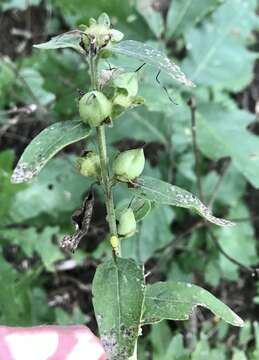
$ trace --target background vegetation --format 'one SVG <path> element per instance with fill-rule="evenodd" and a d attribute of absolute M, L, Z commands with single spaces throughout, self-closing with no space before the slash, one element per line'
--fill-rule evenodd
<path fill-rule="evenodd" d="M 179 360 L 190 359 L 194 360 L 211 359 L 255 360 L 259 358 L 259 327 L 258 323 L 259 285 L 257 278 L 259 221 L 258 193 L 259 181 L 259 75 L 256 61 L 259 56 L 257 0 L 171 0 L 137 0 L 133 1 L 105 0 L 2 0 L 0 6 L 0 148 L 0 324 L 23 325 L 84 323 L 96 330 L 91 299 L 91 283 L 96 267 L 111 251 L 104 241 L 107 229 L 102 194 L 96 194 L 94 216 L 88 236 L 73 256 L 60 250 L 58 244 L 64 234 L 72 232 L 70 215 L 79 205 L 90 184 L 75 168 L 75 155 L 79 155 L 85 148 L 84 142 L 69 146 L 46 166 L 37 179 L 28 185 L 11 185 L 10 176 L 14 166 L 25 147 L 35 135 L 51 123 L 78 118 L 77 104 L 78 90 L 87 91 L 89 82 L 88 73 L 78 54 L 70 50 L 41 52 L 31 46 L 54 35 L 74 28 L 105 11 L 111 16 L 114 25 L 126 34 L 126 38 L 144 41 L 163 50 L 178 63 L 198 87 L 194 90 L 187 90 L 174 84 L 162 73 L 156 81 L 156 70 L 146 66 L 141 71 L 141 93 L 147 99 L 145 105 L 119 119 L 115 128 L 107 134 L 112 145 L 111 157 L 117 148 L 121 150 L 145 143 L 145 154 L 148 161 L 144 172 L 181 186 L 202 197 L 205 203 L 210 205 L 216 215 L 237 221 L 237 226 L 228 228 L 208 227 L 200 218 L 183 209 L 164 207 L 154 209 L 151 215 L 142 223 L 136 236 L 123 242 L 123 254 L 144 264 L 151 280 L 188 280 L 210 290 L 235 310 L 247 322 L 243 330 L 233 328 L 213 317 L 206 311 L 196 310 L 188 322 L 163 322 L 145 330 L 140 343 L 140 359 Z M 197 104 L 197 140 L 201 158 L 200 177 L 195 166 L 195 157 L 191 127 L 191 111 L 186 102 L 191 95 L 195 95 Z M 142 64 L 126 58 L 119 60 L 126 70 L 135 70 Z M 95 149 L 96 145 L 91 138 L 86 147 Z M 122 190 L 118 190 L 115 195 L 117 200 L 123 197 Z M 115 58 L 107 67 L 119 63 Z"/>

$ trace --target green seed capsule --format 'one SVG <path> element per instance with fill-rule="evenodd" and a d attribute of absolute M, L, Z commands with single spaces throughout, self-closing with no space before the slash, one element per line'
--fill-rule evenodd
<path fill-rule="evenodd" d="M 90 177 L 94 177 L 99 178 L 101 173 L 100 166 L 100 161 L 99 157 L 95 152 L 89 151 L 86 155 L 78 160 L 78 162 L 79 172 L 84 176 Z"/>
<path fill-rule="evenodd" d="M 112 104 L 107 98 L 104 94 L 98 91 L 92 91 L 85 94 L 79 101 L 79 112 L 81 117 L 83 121 L 87 123 L 92 127 L 96 127 L 100 125 L 103 121 L 111 116 L 112 110 Z"/>
<path fill-rule="evenodd" d="M 136 222 L 134 214 L 132 209 L 131 208 L 127 208 L 120 214 L 118 222 L 118 233 L 120 236 L 127 237 L 133 236 L 135 234 L 137 226 L 136 227 Z"/>
<path fill-rule="evenodd" d="M 115 175 L 120 181 L 125 182 L 129 182 L 140 176 L 144 168 L 145 163 L 145 159 L 143 150 L 144 149 L 140 148 L 138 149 L 134 149 L 122 152 L 114 159 L 113 164 L 113 171 Z"/>

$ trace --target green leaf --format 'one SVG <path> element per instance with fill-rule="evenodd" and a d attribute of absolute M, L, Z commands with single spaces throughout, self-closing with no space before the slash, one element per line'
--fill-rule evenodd
<path fill-rule="evenodd" d="M 258 55 L 246 49 L 242 41 L 242 38 L 236 35 L 236 31 L 242 33 L 242 27 L 240 30 L 240 24 L 251 11 L 249 4 L 251 0 L 247 1 L 239 0 L 228 0 L 212 15 L 212 21 L 205 22 L 202 27 L 192 29 L 186 36 L 186 44 L 188 50 L 188 54 L 183 63 L 183 68 L 186 73 L 191 74 L 191 79 L 200 85 L 209 86 L 214 86 L 236 92 L 238 92 L 251 82 L 253 75 L 253 70 L 254 62 Z"/>
<path fill-rule="evenodd" d="M 45 50 L 55 49 L 64 48 L 72 48 L 83 54 L 84 54 L 84 50 L 82 49 L 80 45 L 81 39 L 81 32 L 78 30 L 73 30 L 68 32 L 67 32 L 52 38 L 48 41 L 44 43 L 34 45 L 34 47 Z"/>
<path fill-rule="evenodd" d="M 164 70 L 168 75 L 176 81 L 184 85 L 189 86 L 195 86 L 190 80 L 186 78 L 185 74 L 181 71 L 180 67 L 173 62 L 161 52 L 158 50 L 144 43 L 132 40 L 126 40 L 114 45 L 109 47 L 109 50 L 115 54 L 128 56 L 137 59 L 155 67 L 160 70 Z"/>
<path fill-rule="evenodd" d="M 164 360 L 164 354 L 172 337 L 172 333 L 170 328 L 167 322 L 161 322 L 152 326 L 151 331 L 149 335 L 150 342 L 152 343 L 152 359 L 155 360 L 159 360 L 163 359 Z"/>
<path fill-rule="evenodd" d="M 223 250 L 233 258 L 245 266 L 256 266 L 258 263 L 258 252 L 256 246 L 257 241 L 256 240 L 253 227 L 250 221 L 239 223 L 237 227 L 217 229 L 216 235 Z M 221 254 L 219 254 L 219 265 L 221 269 L 222 278 L 223 277 L 233 281 L 238 281 L 239 277 L 239 267 Z M 250 215 L 248 210 L 244 204 L 240 200 L 238 204 L 233 207 L 229 213 L 229 217 L 236 219 L 249 218 Z"/>
<path fill-rule="evenodd" d="M 167 145 L 167 139 L 162 124 L 163 118 L 160 113 L 156 113 L 148 112 L 146 108 L 142 107 L 144 108 L 135 109 L 129 113 L 123 114 L 116 124 L 116 127 L 107 130 L 108 136 L 108 140 L 112 143 L 119 141 L 128 134 L 134 139 L 148 142 L 155 141 Z M 132 132 L 132 125 L 134 128 L 134 132 Z"/>
<path fill-rule="evenodd" d="M 241 318 L 236 315 L 230 308 L 216 298 L 206 290 L 192 284 L 177 282 L 159 282 L 154 284 L 146 286 L 143 320 L 142 319 L 143 324 L 150 324 L 158 322 L 164 319 L 179 320 L 187 320 L 195 307 L 200 306 L 207 308 L 213 312 L 217 316 L 221 318 L 225 321 L 235 326 L 243 326 L 243 322 Z"/>
<path fill-rule="evenodd" d="M 162 15 L 163 14 L 154 8 L 154 4 L 152 0 L 136 0 L 136 6 L 137 10 L 143 17 L 156 37 L 159 38 L 161 35 L 164 29 L 164 23 Z"/>
<path fill-rule="evenodd" d="M 58 152 L 66 146 L 85 138 L 90 135 L 90 128 L 82 123 L 81 121 L 67 121 L 65 122 L 59 122 L 52 125 L 45 129 L 38 135 L 37 135 L 27 147 L 21 157 L 15 169 L 11 179 L 13 183 L 27 182 L 37 175 L 49 160 Z"/>
<path fill-rule="evenodd" d="M 93 304 L 102 342 L 108 359 L 128 359 L 133 353 L 139 330 L 139 325 L 141 317 L 144 293 L 144 280 L 142 270 L 138 267 L 134 261 L 127 259 L 117 258 L 116 264 L 114 261 L 108 261 L 98 267 L 93 282 Z"/>
<path fill-rule="evenodd" d="M 91 184 L 91 180 L 84 177 L 77 172 L 74 165 L 75 161 L 75 158 L 70 156 L 64 156 L 61 158 L 52 159 L 33 182 L 27 186 L 25 190 L 19 191 L 15 196 L 10 205 L 10 216 L 14 223 L 18 223 L 40 216 L 39 220 L 44 227 L 46 220 L 43 214 L 47 214 L 53 218 L 55 223 L 59 222 L 63 223 L 68 220 L 69 216 L 68 214 L 64 216 L 65 212 L 71 212 L 81 205 L 82 197 Z"/>
<path fill-rule="evenodd" d="M 121 242 L 123 256 L 133 258 L 140 263 L 144 263 L 154 255 L 155 251 L 165 246 L 175 238 L 171 231 L 170 226 L 174 218 L 174 213 L 172 208 L 167 206 L 157 207 L 153 209 L 149 216 L 144 219 L 143 223 L 138 226 L 138 231 L 134 237 L 130 239 Z"/>
<path fill-rule="evenodd" d="M 247 129 L 248 125 L 252 123 L 255 119 L 254 115 L 246 111 L 236 110 L 229 111 L 222 107 L 216 104 L 212 105 L 200 106 L 199 111 L 202 116 L 197 118 L 197 135 L 200 148 L 204 155 L 205 155 L 212 159 L 217 160 L 223 157 L 231 157 L 233 165 L 240 172 L 241 172 L 252 185 L 257 188 L 259 187 L 259 179 L 258 175 L 259 169 L 259 138 Z"/>
<path fill-rule="evenodd" d="M 166 35 L 169 39 L 173 34 L 175 37 L 186 32 L 197 23 L 201 21 L 203 17 L 207 15 L 210 12 L 222 2 L 221 0 L 208 0 L 205 2 L 201 1 L 185 0 L 173 0 L 170 4 L 167 17 L 167 30 Z"/>
<path fill-rule="evenodd" d="M 8 100 L 8 94 L 9 92 L 13 87 L 16 81 L 16 77 L 13 70 L 12 71 L 12 66 L 14 66 L 10 59 L 8 57 L 8 61 L 7 59 L 3 60 L 0 60 L 0 103 L 1 109 L 4 109 L 6 104 Z M 3 118 L 5 117 L 1 115 L 0 120 L 1 123 Z M 7 65 L 10 64 L 9 66 Z"/>
<path fill-rule="evenodd" d="M 24 81 L 20 81 L 19 86 L 21 100 L 26 103 L 29 104 L 37 99 L 39 104 L 45 106 L 51 104 L 55 99 L 55 95 L 50 92 L 45 90 L 43 86 L 45 81 L 41 74 L 37 70 L 30 68 L 24 68 L 19 72 L 20 76 Z M 25 86 L 24 80 L 30 90 L 29 93 Z M 33 94 L 33 99 L 32 96 L 32 92 Z M 17 80 L 19 81 L 19 77 Z"/>
<path fill-rule="evenodd" d="M 201 339 L 197 344 L 197 345 L 193 353 L 192 354 L 192 360 L 207 360 L 211 355 L 211 350 L 208 343 L 207 339 Z"/>
<path fill-rule="evenodd" d="M 69 313 L 61 308 L 55 308 L 56 325 L 57 324 L 63 326 L 73 325 L 75 324 L 79 325 L 80 324 L 84 325 L 89 322 L 90 318 L 90 317 L 83 313 L 80 308 L 78 306 L 74 307 L 72 313 Z"/>
<path fill-rule="evenodd" d="M 53 236 L 58 235 L 58 227 L 45 227 L 42 232 L 38 232 L 35 228 L 31 227 L 27 229 L 8 229 L 0 231 L 0 236 L 5 239 L 10 241 L 10 243 L 18 245 L 21 247 L 27 257 L 32 257 L 35 252 L 41 259 L 46 270 L 50 271 L 54 271 L 54 264 L 55 262 L 64 258 L 64 254 L 60 250 L 57 244 L 52 243 Z"/>
<path fill-rule="evenodd" d="M 28 326 L 35 325 L 39 322 L 43 322 L 39 315 L 44 307 L 45 303 L 40 304 L 41 306 L 41 311 L 35 308 L 35 302 L 36 300 L 32 293 L 33 282 L 40 272 L 35 267 L 27 272 L 17 272 L 13 266 L 5 260 L 0 252 L 0 285 L 1 289 L 0 302 L 0 323 L 11 326 Z M 37 318 L 35 316 L 35 311 L 38 311 Z"/>
<path fill-rule="evenodd" d="M 14 152 L 11 150 L 6 150 L 0 153 L 0 198 L 0 227 L 1 227 L 9 223 L 9 212 L 11 208 L 12 203 L 15 197 L 16 193 L 24 189 L 25 185 L 12 185 L 10 181 L 10 177 L 12 172 L 12 168 L 14 159 Z"/>
<path fill-rule="evenodd" d="M 222 219 L 217 218 L 211 214 L 210 209 L 205 206 L 198 198 L 189 192 L 176 186 L 154 178 L 150 177 L 140 177 L 134 181 L 134 188 L 132 188 L 132 192 L 141 197 L 160 204 L 176 206 L 186 208 L 193 210 L 210 222 L 220 226 L 230 226 L 234 224 L 229 221 Z"/>

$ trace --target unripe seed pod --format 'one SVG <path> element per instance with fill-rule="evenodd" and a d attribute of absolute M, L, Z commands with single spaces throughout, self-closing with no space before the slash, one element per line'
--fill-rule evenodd
<path fill-rule="evenodd" d="M 94 177 L 100 177 L 101 170 L 100 169 L 100 161 L 99 157 L 95 152 L 89 151 L 86 155 L 78 160 L 78 163 L 79 171 L 83 176 Z"/>
<path fill-rule="evenodd" d="M 121 181 L 125 182 L 129 182 L 140 176 L 144 168 L 145 162 L 144 152 L 142 148 L 137 148 L 139 149 L 134 149 L 122 152 L 114 159 L 113 164 L 113 171 L 115 176 Z"/>
<path fill-rule="evenodd" d="M 135 234 L 137 226 L 133 210 L 130 208 L 126 208 L 120 215 L 118 221 L 118 233 L 120 236 L 127 237 L 133 236 Z"/>
<path fill-rule="evenodd" d="M 79 112 L 81 117 L 83 121 L 87 123 L 92 127 L 96 127 L 100 125 L 106 119 L 111 116 L 112 110 L 112 104 L 110 100 L 108 100 L 106 96 L 102 93 L 98 91 L 92 91 L 85 94 L 79 101 Z"/>

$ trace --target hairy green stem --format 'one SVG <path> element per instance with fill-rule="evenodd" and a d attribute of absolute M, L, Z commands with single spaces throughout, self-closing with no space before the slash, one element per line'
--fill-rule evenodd
<path fill-rule="evenodd" d="M 117 229 L 115 212 L 114 205 L 112 188 L 109 173 L 109 162 L 107 154 L 106 139 L 105 130 L 105 126 L 101 125 L 96 128 L 97 133 L 97 137 L 98 149 L 100 159 L 101 173 L 102 183 L 104 191 L 105 197 L 105 201 L 110 234 L 112 236 L 117 236 Z M 97 64 L 97 58 L 90 55 L 89 62 L 89 66 L 91 81 L 91 87 L 94 89 L 98 89 Z M 121 255 L 120 243 L 118 241 L 117 255 Z"/>

